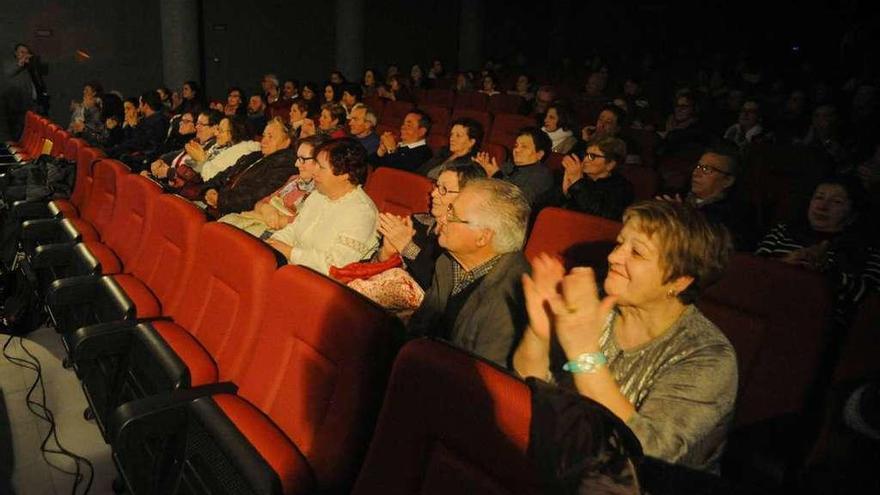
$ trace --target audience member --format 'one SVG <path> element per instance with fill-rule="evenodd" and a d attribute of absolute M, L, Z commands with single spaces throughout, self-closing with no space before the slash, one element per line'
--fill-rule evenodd
<path fill-rule="evenodd" d="M 223 216 L 218 221 L 231 224 L 257 237 L 267 239 L 272 233 L 285 227 L 295 219 L 300 207 L 307 197 L 315 188 L 314 178 L 317 167 L 315 156 L 316 149 L 323 143 L 321 138 L 316 136 L 301 139 L 297 145 L 296 158 L 292 170 L 293 174 L 289 178 L 286 183 L 277 190 L 258 201 L 252 210 L 239 213 L 231 213 Z"/>
<path fill-rule="evenodd" d="M 341 89 L 342 92 L 341 103 L 346 112 L 346 116 L 349 117 L 352 110 L 362 99 L 363 94 L 360 85 L 351 83 L 346 83 Z"/>
<path fill-rule="evenodd" d="M 430 335 L 443 338 L 464 349 L 506 367 L 526 324 L 521 278 L 529 269 L 522 252 L 530 210 L 522 192 L 513 184 L 495 179 L 474 179 L 469 181 L 449 205 L 446 215 L 439 219 L 439 244 L 446 252 L 437 258 L 432 282 L 419 309 L 412 315 L 407 331 L 414 336 Z"/>
<path fill-rule="evenodd" d="M 103 90 L 101 84 L 96 81 L 89 81 L 83 87 L 81 101 L 72 103 L 72 114 L 68 129 L 74 136 L 82 138 L 93 144 L 97 143 L 105 125 L 102 113 L 102 101 L 101 101 Z"/>
<path fill-rule="evenodd" d="M 744 102 L 739 113 L 738 121 L 726 130 L 723 137 L 740 148 L 745 148 L 748 144 L 766 142 L 770 140 L 769 136 L 762 125 L 762 119 L 760 111 L 760 106 L 757 101 L 750 99 Z"/>
<path fill-rule="evenodd" d="M 482 79 L 481 89 L 477 92 L 484 94 L 488 96 L 493 96 L 501 93 L 497 87 L 496 77 L 493 74 L 489 73 L 484 75 Z"/>
<path fill-rule="evenodd" d="M 266 125 L 261 143 L 261 150 L 243 156 L 232 166 L 206 181 L 203 190 L 204 201 L 208 207 L 208 213 L 216 219 L 225 214 L 252 210 L 257 201 L 274 191 L 283 185 L 291 174 L 290 164 L 295 161 L 295 151 L 290 148 L 290 139 L 288 127 L 281 119 L 275 118 Z"/>
<path fill-rule="evenodd" d="M 126 115 L 126 123 L 131 129 L 130 134 L 118 144 L 106 150 L 108 156 L 119 159 L 129 165 L 133 171 L 139 172 L 143 167 L 144 159 L 149 163 L 155 158 L 157 150 L 164 140 L 168 129 L 168 120 L 161 111 L 161 104 L 158 93 L 154 91 L 147 91 L 141 95 L 137 112 L 144 116 L 142 120 L 136 122 L 129 122 L 129 114 Z"/>
<path fill-rule="evenodd" d="M 379 136 L 374 131 L 378 121 L 376 114 L 368 107 L 362 103 L 356 103 L 351 110 L 348 124 L 351 136 L 357 139 L 365 149 L 368 157 L 375 155 L 378 149 L 380 142 Z"/>
<path fill-rule="evenodd" d="M 414 110 L 406 115 L 400 129 L 400 138 L 399 142 L 391 132 L 386 131 L 380 137 L 380 142 L 377 152 L 376 165 L 390 167 L 410 171 L 416 171 L 433 156 L 431 150 L 426 143 L 426 137 L 430 131 L 432 123 L 428 115 L 419 110 Z"/>
<path fill-rule="evenodd" d="M 484 170 L 474 165 L 469 158 L 460 158 L 449 164 L 444 166 L 435 182 L 431 195 L 431 209 L 429 214 L 418 213 L 410 217 L 402 217 L 389 213 L 379 213 L 379 232 L 382 236 L 382 243 L 377 255 L 378 261 L 385 261 L 397 253 L 404 259 L 406 270 L 425 291 L 429 288 L 433 277 L 435 263 L 441 252 L 437 239 L 440 219 L 444 217 L 451 202 L 457 197 L 461 190 L 470 180 L 485 177 Z"/>
<path fill-rule="evenodd" d="M 449 144 L 441 150 L 432 158 L 419 167 L 418 172 L 432 179 L 436 179 L 442 166 L 462 157 L 473 158 L 479 152 L 484 135 L 484 131 L 482 125 L 474 119 L 468 118 L 459 118 L 450 123 Z"/>
<path fill-rule="evenodd" d="M 222 111 L 228 116 L 246 116 L 246 105 L 243 104 L 243 91 L 237 87 L 231 87 L 227 93 L 227 98 Z"/>
<path fill-rule="evenodd" d="M 288 115 L 292 138 L 297 139 L 301 136 L 302 127 L 306 120 L 312 122 L 312 127 L 314 127 L 313 121 L 312 121 L 308 102 L 301 98 L 293 101 Z"/>
<path fill-rule="evenodd" d="M 287 79 L 283 82 L 282 89 L 281 100 L 288 102 L 292 102 L 300 97 L 299 92 L 299 81 L 295 79 Z"/>
<path fill-rule="evenodd" d="M 236 164 L 242 157 L 261 150 L 261 143 L 253 141 L 245 120 L 239 117 L 222 117 L 216 126 L 215 131 L 217 143 L 212 151 L 201 150 L 196 146 L 192 146 L 190 152 L 197 167 L 195 168 L 206 182 Z"/>
<path fill-rule="evenodd" d="M 574 115 L 568 106 L 561 102 L 555 102 L 548 107 L 544 117 L 542 130 L 549 136 L 552 142 L 552 151 L 557 153 L 566 154 L 570 152 L 577 142 L 577 138 L 573 131 L 575 127 L 574 119 Z"/>
<path fill-rule="evenodd" d="M 330 139 L 345 137 L 347 134 L 345 130 L 346 120 L 346 112 L 342 105 L 338 103 L 326 103 L 321 107 L 321 111 L 319 116 L 317 134 Z M 306 135 L 312 135 L 307 132 Z"/>
<path fill-rule="evenodd" d="M 323 98 L 324 97 L 318 98 L 319 88 L 317 84 L 312 82 L 308 82 L 303 85 L 302 92 L 302 100 L 306 102 L 309 106 L 309 115 L 316 115 L 320 113 L 320 109 Z"/>
<path fill-rule="evenodd" d="M 378 96 L 378 82 L 380 78 L 377 75 L 375 70 L 371 68 L 367 68 L 364 72 L 361 84 L 361 92 L 364 97 L 371 97 Z"/>
<path fill-rule="evenodd" d="M 488 177 L 506 180 L 519 187 L 532 209 L 536 211 L 548 201 L 548 194 L 554 186 L 553 173 L 543 163 L 551 152 L 552 142 L 546 133 L 534 127 L 528 127 L 519 130 L 512 152 L 512 161 L 506 161 L 500 167 L 495 159 L 485 152 L 478 153 L 475 158 L 476 163 L 482 167 Z"/>
<path fill-rule="evenodd" d="M 265 96 L 261 94 L 254 94 L 249 97 L 247 107 L 247 119 L 250 136 L 260 136 L 268 121 L 267 109 Z"/>
<path fill-rule="evenodd" d="M 564 157 L 562 163 L 565 171 L 561 185 L 557 191 L 554 203 L 565 208 L 613 220 L 619 222 L 625 209 L 633 202 L 634 194 L 632 185 L 621 175 L 617 171 L 617 167 L 622 164 L 626 156 L 626 144 L 618 138 L 607 136 L 594 141 L 588 146 L 582 160 L 575 154 Z"/>
<path fill-rule="evenodd" d="M 186 117 L 193 118 L 191 113 L 183 113 L 181 117 L 180 126 L 193 125 L 195 132 L 195 139 L 189 142 L 180 150 L 163 155 L 150 164 L 150 171 L 144 170 L 141 174 L 156 180 L 167 190 L 178 193 L 189 199 L 196 199 L 204 178 L 199 174 L 206 159 L 214 153 L 214 149 L 220 149 L 226 145 L 222 141 L 218 145 L 218 135 L 216 128 L 222 118 L 222 114 L 215 110 L 208 110 L 198 115 L 194 124 Z"/>
<path fill-rule="evenodd" d="M 566 274 L 561 262 L 543 253 L 532 262 L 532 275 L 522 277 L 530 323 L 513 358 L 515 370 L 522 376 L 554 381 L 601 404 L 625 422 L 639 440 L 646 455 L 694 469 L 717 473 L 733 411 L 737 392 L 737 361 L 734 349 L 722 332 L 693 305 L 700 292 L 722 276 L 732 250 L 727 232 L 687 206 L 661 201 L 644 201 L 627 209 L 616 247 L 608 257 L 610 268 L 604 283 L 604 296 L 600 296 L 592 268 L 578 267 Z"/>
<path fill-rule="evenodd" d="M 377 225 L 378 212 L 373 202 L 362 189 L 367 173 L 366 154 L 362 146 L 352 138 L 333 139 L 319 147 L 316 154 L 318 167 L 315 173 L 315 191 L 306 198 L 292 223 L 274 233 L 267 241 L 271 246 L 281 252 L 291 263 L 307 266 L 327 275 L 331 267 L 340 267 L 369 258 L 378 247 Z"/>

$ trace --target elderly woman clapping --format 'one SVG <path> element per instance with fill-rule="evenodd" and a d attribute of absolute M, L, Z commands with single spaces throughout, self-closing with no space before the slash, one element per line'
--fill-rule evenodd
<path fill-rule="evenodd" d="M 717 471 L 737 393 L 737 367 L 735 351 L 723 333 L 692 304 L 699 292 L 721 276 L 732 249 L 728 231 L 707 222 L 699 212 L 687 206 L 658 201 L 646 201 L 627 208 L 616 246 L 608 257 L 609 271 L 604 283 L 604 296 L 600 295 L 592 268 L 576 268 L 566 274 L 561 263 L 543 254 L 533 261 L 533 275 L 523 277 L 530 323 L 515 354 L 513 363 L 518 374 L 552 381 L 574 388 L 581 394 L 600 403 L 623 420 L 641 441 L 645 454 L 700 470 Z"/>

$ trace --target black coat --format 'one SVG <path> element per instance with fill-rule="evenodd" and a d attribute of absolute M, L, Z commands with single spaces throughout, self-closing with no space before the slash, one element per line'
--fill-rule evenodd
<path fill-rule="evenodd" d="M 295 164 L 295 151 L 291 148 L 284 148 L 264 157 L 260 151 L 242 156 L 233 166 L 218 174 L 205 184 L 204 191 L 214 188 L 218 191 L 217 215 L 221 216 L 226 214 L 251 210 L 259 200 L 275 191 L 285 183 L 290 176 L 299 173 Z"/>

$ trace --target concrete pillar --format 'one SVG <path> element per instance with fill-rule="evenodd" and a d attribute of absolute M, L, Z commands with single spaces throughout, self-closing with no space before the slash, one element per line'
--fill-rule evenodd
<path fill-rule="evenodd" d="M 463 70 L 479 69 L 484 62 L 484 34 L 485 24 L 484 20 L 485 8 L 483 0 L 461 0 L 461 8 L 459 22 L 459 40 L 458 69 Z"/>
<path fill-rule="evenodd" d="M 174 91 L 179 89 L 186 80 L 199 80 L 200 71 L 199 4 L 198 0 L 160 0 L 160 10 L 162 45 L 163 78 L 165 85 Z"/>
<path fill-rule="evenodd" d="M 335 68 L 341 71 L 347 79 L 355 81 L 360 79 L 364 68 L 365 33 L 364 0 L 336 0 L 336 4 Z"/>

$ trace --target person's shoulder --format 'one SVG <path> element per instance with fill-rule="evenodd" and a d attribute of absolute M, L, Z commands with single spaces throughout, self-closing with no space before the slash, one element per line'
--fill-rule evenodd
<path fill-rule="evenodd" d="M 709 350 L 714 353 L 736 355 L 733 346 L 720 328 L 707 317 L 695 306 L 691 305 L 685 311 L 679 323 L 681 325 L 680 340 L 682 344 L 693 352 L 699 352 Z"/>

